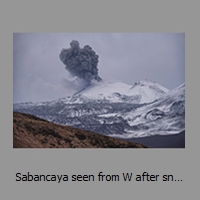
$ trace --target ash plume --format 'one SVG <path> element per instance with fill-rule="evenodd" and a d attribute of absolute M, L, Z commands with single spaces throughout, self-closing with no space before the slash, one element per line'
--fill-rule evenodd
<path fill-rule="evenodd" d="M 62 50 L 59 56 L 61 61 L 65 64 L 65 69 L 69 71 L 71 75 L 76 76 L 81 79 L 85 81 L 88 84 L 90 84 L 92 80 L 100 81 L 103 79 L 99 78 L 97 64 L 98 66 L 98 59 L 99 57 L 92 48 L 88 45 L 86 45 L 82 48 L 79 47 L 79 42 L 75 40 L 72 40 L 70 44 L 71 48 L 66 49 L 62 49 Z"/>

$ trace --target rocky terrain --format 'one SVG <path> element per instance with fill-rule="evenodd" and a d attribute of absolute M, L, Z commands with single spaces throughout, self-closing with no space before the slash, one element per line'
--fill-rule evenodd
<path fill-rule="evenodd" d="M 13 112 L 13 148 L 144 148 L 148 147 L 134 142 L 121 140 L 119 139 L 113 138 L 89 131 L 79 129 L 67 126 L 55 124 L 51 122 L 44 120 L 32 115 L 19 113 L 17 112 Z"/>

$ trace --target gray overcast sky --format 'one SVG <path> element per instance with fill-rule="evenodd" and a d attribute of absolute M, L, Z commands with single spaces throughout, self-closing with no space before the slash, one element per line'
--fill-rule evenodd
<path fill-rule="evenodd" d="M 90 45 L 95 52 L 99 55 L 99 64 L 98 62 L 99 76 L 105 80 L 119 80 L 128 84 L 132 85 L 137 81 L 147 79 L 158 83 L 169 89 L 172 89 L 185 82 L 185 33 L 13 33 L 13 76 L 14 80 L 13 91 L 14 103 L 19 102 L 27 102 L 45 101 L 67 96 L 75 92 L 69 87 L 64 87 L 62 83 L 64 79 L 70 79 L 69 74 L 64 65 L 59 58 L 59 54 L 63 48 L 69 48 L 71 40 L 78 40 L 81 48 L 86 45 Z"/>

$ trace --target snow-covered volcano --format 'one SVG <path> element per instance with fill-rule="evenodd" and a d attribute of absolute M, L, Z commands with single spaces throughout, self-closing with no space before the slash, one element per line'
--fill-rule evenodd
<path fill-rule="evenodd" d="M 170 91 L 157 83 L 147 80 L 142 81 L 139 81 L 132 85 L 129 85 L 119 81 L 102 81 L 97 83 L 95 82 L 85 89 L 71 96 L 61 98 L 53 101 L 34 103 L 26 103 L 14 104 L 14 111 L 32 114 L 55 123 L 64 124 L 116 137 L 128 138 L 135 137 L 142 137 L 159 134 L 162 135 L 178 133 L 185 129 L 185 85 L 183 85 Z"/>
<path fill-rule="evenodd" d="M 124 83 L 120 81 L 107 81 L 95 82 L 85 89 L 73 95 L 69 102 L 78 103 L 83 103 L 87 101 L 106 101 L 114 103 L 137 103 L 135 104 L 149 103 L 159 98 L 164 94 L 168 93 L 169 91 L 168 89 L 158 84 L 158 83 L 146 80 L 142 80 L 144 81 L 139 81 L 137 82 L 133 85 L 129 85 Z"/>

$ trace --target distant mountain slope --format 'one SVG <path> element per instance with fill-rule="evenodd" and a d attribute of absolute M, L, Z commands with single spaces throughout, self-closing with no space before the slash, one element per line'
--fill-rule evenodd
<path fill-rule="evenodd" d="M 66 126 L 55 124 L 52 123 L 34 116 L 15 112 L 13 114 L 13 147 L 16 148 L 145 148 L 146 146 L 137 143 L 125 141 L 113 138 L 88 131 L 86 131 Z"/>
<path fill-rule="evenodd" d="M 154 148 L 185 148 L 185 130 L 177 134 L 167 135 L 155 135 L 146 137 L 138 138 L 127 139 L 127 141 L 131 141 L 135 142 L 140 143 L 149 147 Z"/>

